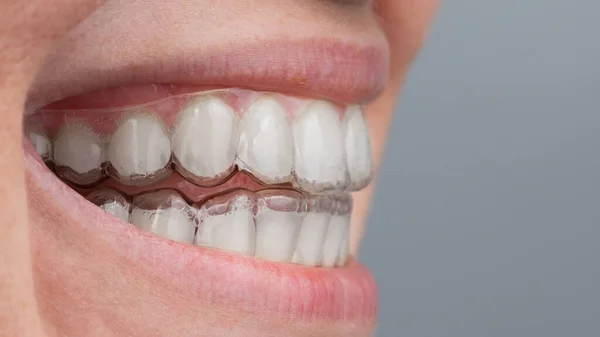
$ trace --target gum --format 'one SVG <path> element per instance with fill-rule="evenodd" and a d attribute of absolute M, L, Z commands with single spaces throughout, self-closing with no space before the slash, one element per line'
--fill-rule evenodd
<path fill-rule="evenodd" d="M 236 189 L 243 189 L 254 192 L 276 188 L 280 191 L 287 190 L 291 191 L 292 187 L 288 185 L 273 185 L 267 186 L 262 184 L 255 179 L 247 172 L 237 172 L 224 182 L 225 183 L 210 187 L 205 187 L 199 186 L 187 180 L 178 174 L 172 174 L 164 180 L 150 186 L 139 186 L 124 185 L 113 178 L 108 178 L 95 186 L 85 187 L 70 184 L 70 186 L 80 194 L 85 195 L 92 192 L 99 187 L 114 189 L 129 197 L 161 189 L 175 189 L 187 200 L 197 203 L 207 200 L 212 196 L 223 194 Z"/>
<path fill-rule="evenodd" d="M 27 118 L 25 123 L 43 129 L 46 135 L 52 139 L 55 138 L 65 124 L 72 123 L 82 124 L 90 128 L 100 136 L 108 138 L 116 129 L 124 118 L 132 113 L 147 113 L 159 119 L 167 127 L 169 132 L 173 132 L 178 115 L 190 102 L 199 97 L 208 96 L 220 98 L 234 110 L 239 118 L 243 117 L 249 105 L 258 98 L 265 95 L 272 97 L 282 105 L 287 113 L 290 122 L 299 111 L 313 100 L 271 92 L 260 92 L 243 89 L 230 88 L 228 89 L 217 89 L 193 93 L 185 93 L 171 96 L 147 103 L 114 108 L 98 109 L 41 109 Z M 346 106 L 335 105 L 341 120 Z"/>

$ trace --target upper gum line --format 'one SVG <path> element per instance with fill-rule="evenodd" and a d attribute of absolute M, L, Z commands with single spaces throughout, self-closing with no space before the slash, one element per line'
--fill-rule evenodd
<path fill-rule="evenodd" d="M 85 120 L 85 124 L 95 131 L 101 134 L 108 134 L 114 131 L 122 119 L 125 113 L 146 113 L 151 110 L 152 115 L 159 119 L 170 129 L 175 127 L 177 115 L 193 99 L 203 97 L 217 97 L 231 107 L 238 117 L 242 118 L 244 113 L 253 102 L 262 97 L 269 97 L 274 99 L 282 105 L 288 115 L 288 119 L 292 119 L 294 114 L 311 102 L 322 100 L 293 96 L 275 92 L 263 92 L 234 88 L 227 88 L 177 94 L 144 103 L 111 108 L 73 109 L 41 109 L 30 118 L 33 122 L 43 124 L 48 135 L 52 137 L 59 132 L 65 119 L 72 118 L 79 120 Z M 327 101 L 341 116 L 348 105 L 341 105 Z"/>

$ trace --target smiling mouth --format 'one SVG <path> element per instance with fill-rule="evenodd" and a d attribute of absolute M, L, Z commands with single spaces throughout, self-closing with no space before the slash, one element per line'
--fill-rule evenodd
<path fill-rule="evenodd" d="M 306 99 L 282 94 L 230 88 L 178 94 L 141 104 L 115 108 L 77 109 L 44 109 L 26 118 L 26 133 L 39 156 L 57 176 L 77 192 L 108 213 L 143 230 L 180 243 L 207 247 L 275 262 L 321 267 L 343 267 L 348 262 L 349 252 L 350 218 L 352 203 L 349 192 L 361 190 L 371 181 L 372 169 L 368 130 L 360 105 L 337 105 L 325 100 Z"/>
<path fill-rule="evenodd" d="M 24 145 L 32 216 L 40 221 L 33 231 L 36 265 L 45 285 L 65 281 L 93 299 L 101 297 L 109 308 L 116 292 L 125 299 L 131 299 L 130 286 L 116 286 L 125 278 L 138 289 L 150 289 L 139 296 L 150 303 L 155 300 L 195 321 L 194 315 L 214 316 L 214 309 L 247 313 L 238 317 L 255 327 L 255 318 L 264 317 L 285 329 L 303 324 L 332 326 L 347 335 L 367 335 L 375 325 L 378 309 L 377 287 L 371 273 L 355 259 L 350 248 L 352 193 L 366 188 L 373 176 L 369 135 L 363 107 L 377 97 L 386 83 L 389 58 L 386 44 L 355 45 L 339 41 L 305 41 L 272 43 L 268 51 L 249 46 L 242 52 L 223 53 L 216 58 L 202 54 L 184 64 L 164 58 L 157 65 L 142 58 L 131 59 L 132 66 L 116 65 L 95 76 L 86 69 L 78 69 L 70 75 L 48 79 L 32 93 L 25 121 Z M 106 277 L 114 282 L 100 294 L 81 287 L 66 271 L 75 268 L 91 283 L 103 288 Z M 82 302 L 79 296 L 42 287 L 49 298 L 69 298 L 75 303 Z M 57 256 L 72 267 L 46 271 L 57 262 Z M 181 312 L 182 308 L 199 308 L 200 312 Z M 89 74 L 91 83 L 81 82 Z"/>

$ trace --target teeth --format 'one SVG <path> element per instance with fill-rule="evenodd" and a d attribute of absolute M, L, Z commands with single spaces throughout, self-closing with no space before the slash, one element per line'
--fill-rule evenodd
<path fill-rule="evenodd" d="M 108 213 L 126 222 L 130 221 L 129 220 L 129 209 L 120 203 L 119 203 L 115 201 L 111 201 L 113 202 L 108 202 L 101 205 L 99 205 L 99 207 Z"/>
<path fill-rule="evenodd" d="M 340 190 L 345 188 L 348 182 L 345 159 L 342 127 L 336 110 L 331 104 L 324 101 L 313 101 L 293 123 L 293 131 L 295 147 L 294 151 L 296 184 L 303 189 L 312 193 Z"/>
<path fill-rule="evenodd" d="M 256 228 L 256 257 L 272 261 L 281 262 L 290 262 L 293 254 L 298 231 L 305 211 L 301 196 L 267 195 L 259 197 L 257 201 Z"/>
<path fill-rule="evenodd" d="M 33 146 L 42 159 L 49 159 L 52 155 L 52 147 L 51 143 L 48 138 L 44 135 L 34 132 L 29 132 L 29 138 Z"/>
<path fill-rule="evenodd" d="M 371 150 L 370 148 L 368 128 L 363 116 L 362 110 L 360 106 L 349 106 L 345 113 L 343 124 L 345 144 L 345 148 L 347 159 L 347 165 L 351 181 L 349 189 L 355 191 L 362 189 L 370 182 L 372 174 Z"/>
<path fill-rule="evenodd" d="M 239 121 L 233 110 L 219 98 L 202 98 L 193 102 L 180 116 L 177 125 L 177 129 L 173 137 L 173 154 L 178 163 L 177 168 L 184 176 L 201 184 L 211 183 L 228 175 L 232 172 L 239 134 Z"/>
<path fill-rule="evenodd" d="M 333 203 L 333 199 L 324 197 L 318 198 L 308 198 L 308 211 L 303 220 L 299 234 L 296 248 L 293 257 L 292 262 L 310 266 L 316 266 L 321 264 L 323 247 L 329 223 L 331 218 L 331 214 Z"/>
<path fill-rule="evenodd" d="M 87 195 L 87 199 L 105 211 L 122 220 L 128 223 L 129 219 L 130 203 L 119 193 L 113 190 L 109 189 L 100 189 L 93 192 Z"/>
<path fill-rule="evenodd" d="M 80 125 L 67 125 L 56 139 L 54 143 L 54 159 L 57 169 L 58 174 L 75 183 L 84 185 L 92 183 L 100 179 L 102 175 L 102 164 L 105 160 L 105 148 L 103 143 L 87 128 Z"/>
<path fill-rule="evenodd" d="M 54 127 L 57 118 L 48 114 L 37 115 L 26 122 L 26 129 L 34 147 L 51 166 L 57 165 L 57 174 L 81 186 L 94 183 L 107 174 L 125 185 L 147 186 L 169 176 L 173 167 L 187 180 L 202 187 L 213 187 L 227 180 L 236 168 L 246 171 L 266 185 L 289 184 L 312 195 L 332 194 L 363 189 L 370 181 L 373 172 L 367 126 L 360 105 L 348 105 L 343 115 L 339 107 L 326 101 L 302 99 L 270 93 L 247 93 L 239 88 L 192 94 L 184 94 L 139 106 L 110 111 L 98 118 L 82 115 L 75 111 L 64 113 L 66 127 L 53 145 L 44 135 L 46 126 Z M 91 132 L 92 128 L 107 129 L 102 126 L 113 119 L 120 122 L 107 144 L 97 138 L 104 135 Z M 85 127 L 78 125 L 85 117 L 92 123 Z M 50 160 L 54 151 L 56 161 Z"/>
<path fill-rule="evenodd" d="M 348 248 L 342 248 L 344 244 L 348 245 L 348 239 L 346 238 L 349 234 L 350 220 L 350 215 L 349 211 L 350 207 L 348 199 L 337 200 L 337 207 L 336 212 L 332 215 L 325 238 L 325 241 L 323 247 L 323 259 L 322 264 L 326 267 L 332 267 L 338 264 L 345 263 L 347 256 L 340 256 L 340 253 L 347 252 Z"/>
<path fill-rule="evenodd" d="M 238 150 L 238 165 L 256 176 L 266 183 L 272 184 L 288 182 L 293 164 L 293 143 L 292 132 L 284 109 L 274 98 L 263 97 L 252 103 L 245 114 L 242 123 L 242 128 Z"/>
<path fill-rule="evenodd" d="M 167 189 L 141 194 L 133 198 L 133 202 L 129 203 L 125 197 L 115 190 L 102 187 L 88 194 L 86 198 L 107 212 L 144 230 L 174 241 L 221 249 L 226 251 L 276 262 L 293 263 L 309 266 L 319 266 L 330 267 L 345 265 L 349 255 L 349 237 L 351 202 L 351 195 L 323 196 L 305 196 L 298 192 L 289 190 L 264 190 L 255 193 L 243 190 L 237 190 L 208 200 L 198 209 L 191 206 L 174 190 Z"/>
<path fill-rule="evenodd" d="M 187 215 L 180 210 L 172 208 L 155 210 L 147 210 L 139 208 L 134 208 L 131 214 L 130 220 L 132 224 L 142 229 L 172 240 L 192 244 L 194 237 L 194 225 Z"/>
<path fill-rule="evenodd" d="M 141 181 L 145 184 L 153 182 L 157 179 L 166 175 L 166 167 L 170 160 L 171 149 L 171 145 L 169 137 L 160 121 L 148 115 L 133 115 L 123 121 L 123 122 L 114 133 L 108 146 L 108 158 L 119 179 L 126 184 L 134 184 Z"/>
<path fill-rule="evenodd" d="M 345 235 L 344 234 L 344 239 L 342 242 L 338 257 L 336 261 L 336 266 L 343 267 L 347 262 L 349 255 L 350 248 L 349 245 L 350 230 L 349 225 L 349 219 L 347 216 L 347 221 L 348 223 Z"/>
<path fill-rule="evenodd" d="M 255 226 L 253 214 L 254 200 L 252 196 L 248 194 L 239 194 L 232 196 L 226 195 L 212 200 L 203 206 L 198 212 L 200 220 L 196 241 L 196 245 L 203 245 L 217 248 L 246 255 L 253 255 L 255 250 Z"/>
<path fill-rule="evenodd" d="M 137 197 L 133 200 L 134 206 L 130 218 L 130 222 L 134 225 L 142 229 L 172 240 L 192 244 L 194 239 L 195 226 L 193 209 L 175 192 L 165 190 L 157 192 L 145 194 Z"/>
<path fill-rule="evenodd" d="M 330 267 L 346 265 L 349 257 L 349 242 L 351 198 L 342 192 L 360 190 L 370 182 L 373 171 L 367 125 L 360 105 L 350 105 L 342 115 L 339 107 L 326 101 L 301 99 L 272 93 L 247 93 L 240 89 L 181 95 L 140 106 L 112 111 L 97 118 L 76 111 L 64 113 L 65 125 L 54 139 L 55 123 L 61 119 L 43 113 L 25 123 L 26 134 L 37 152 L 63 179 L 79 185 L 96 184 L 106 173 L 124 185 L 148 186 L 168 176 L 173 168 L 188 181 L 177 183 L 170 180 L 144 189 L 124 188 L 136 196 L 131 203 L 115 190 L 99 189 L 85 197 L 107 212 L 142 229 L 172 240 L 215 248 L 271 261 Z M 201 199 L 202 204 L 191 206 L 176 190 L 160 189 L 167 186 L 186 191 L 186 197 Z M 120 122 L 113 134 L 104 136 L 103 130 L 112 125 L 112 120 Z M 250 173 L 230 181 L 236 168 Z M 259 179 L 263 186 L 247 180 L 249 174 Z M 79 125 L 86 117 L 91 124 Z M 54 142 L 50 141 L 46 134 L 52 134 Z"/>
<path fill-rule="evenodd" d="M 341 259 L 339 255 L 341 250 L 341 247 L 344 242 L 344 238 L 347 234 L 347 229 L 349 225 L 348 217 L 341 215 L 332 215 L 326 235 L 323 251 L 323 266 L 332 267 L 337 263 L 338 259 Z"/>

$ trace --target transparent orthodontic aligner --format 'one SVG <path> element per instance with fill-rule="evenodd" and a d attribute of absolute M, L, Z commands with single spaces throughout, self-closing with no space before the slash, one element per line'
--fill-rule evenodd
<path fill-rule="evenodd" d="M 335 194 L 345 191 L 360 190 L 371 181 L 371 161 L 368 143 L 368 135 L 355 142 L 358 133 L 353 131 L 366 129 L 362 110 L 356 106 L 346 107 L 348 114 L 342 114 L 339 107 L 328 102 L 296 98 L 275 93 L 250 91 L 239 89 L 220 89 L 204 92 L 175 95 L 142 105 L 111 109 L 65 110 L 58 111 L 42 110 L 28 121 L 29 129 L 35 129 L 36 149 L 44 155 L 43 159 L 55 168 L 57 175 L 78 185 L 84 186 L 91 185 L 106 177 L 111 177 L 125 185 L 146 186 L 160 181 L 175 171 L 194 184 L 205 187 L 212 187 L 223 183 L 237 170 L 245 170 L 265 184 L 289 183 L 299 190 L 314 194 Z M 271 112 L 278 103 L 283 109 L 285 128 L 289 128 L 291 145 L 289 150 L 293 163 L 288 172 L 286 164 L 284 171 L 269 175 L 264 173 L 262 168 L 256 168 L 249 162 L 276 162 L 272 158 L 275 154 L 256 150 L 253 154 L 261 153 L 259 159 L 249 155 L 252 142 L 264 134 L 252 134 L 248 129 L 262 122 L 251 114 L 258 109 L 252 106 L 258 102 L 269 107 Z M 211 160 L 201 160 L 203 155 L 180 147 L 189 147 L 192 141 L 181 141 L 189 138 L 200 130 L 217 132 L 223 128 L 223 123 L 203 129 L 195 123 L 184 123 L 180 121 L 185 112 L 194 120 L 212 120 L 201 113 L 192 111 L 202 104 L 213 110 L 214 124 L 222 120 L 221 110 L 230 112 L 232 146 L 235 150 L 233 155 L 221 156 L 217 150 L 212 155 L 223 162 L 229 162 L 227 167 L 221 166 L 218 172 L 210 172 L 210 168 L 203 167 Z M 80 144 L 79 152 L 85 152 L 93 147 L 103 148 L 106 158 L 100 165 L 86 172 L 75 170 L 68 164 L 57 162 L 56 142 L 62 136 Z M 322 153 L 319 159 L 319 144 L 306 140 L 323 136 L 326 141 L 329 134 L 326 123 L 332 124 L 335 136 L 333 142 L 341 147 L 342 154 L 332 150 L 337 161 L 323 163 L 320 167 L 314 166 L 332 157 Z M 97 140 L 97 144 L 81 142 L 81 136 L 64 134 L 72 131 L 74 126 L 93 131 L 91 137 Z M 141 144 L 136 151 L 111 144 L 123 144 L 112 140 L 118 136 L 122 139 L 133 139 L 125 147 L 134 147 L 136 141 Z M 44 151 L 39 139 L 51 140 L 50 151 Z M 145 122 L 144 130 L 155 130 L 156 136 L 149 136 L 142 132 L 136 133 Z M 332 171 L 317 179 L 307 172 L 319 172 L 324 170 Z M 58 154 L 68 151 L 61 144 Z M 352 173 L 355 166 L 359 169 L 357 175 Z M 312 127 L 318 135 L 312 138 Z M 207 173 L 200 176 L 192 171 Z M 192 157 L 183 156 L 184 151 Z M 184 162 L 192 163 L 189 168 Z M 220 107 L 217 101 L 225 104 Z"/>
<path fill-rule="evenodd" d="M 38 154 L 44 162 L 51 162 L 53 154 L 52 151 L 52 143 L 49 137 L 45 133 L 40 125 L 25 125 L 24 133 L 31 143 L 34 149 Z"/>
<path fill-rule="evenodd" d="M 131 211 L 131 203 L 121 194 L 113 189 L 105 188 L 99 188 L 86 195 L 86 199 L 98 206 L 105 211 L 124 221 L 129 222 L 129 215 Z"/>
<path fill-rule="evenodd" d="M 255 192 L 240 189 L 214 197 L 200 205 L 196 204 L 190 205 L 175 190 L 165 189 L 146 193 L 133 197 L 131 203 L 119 192 L 109 189 L 99 189 L 87 195 L 88 199 L 106 211 L 144 230 L 169 239 L 185 243 L 208 247 L 279 262 L 289 262 L 312 266 L 341 266 L 345 264 L 348 257 L 349 218 L 351 209 L 351 199 L 350 195 L 326 196 L 309 196 L 293 191 L 266 190 Z M 128 211 L 126 219 L 122 215 L 124 210 Z"/>

